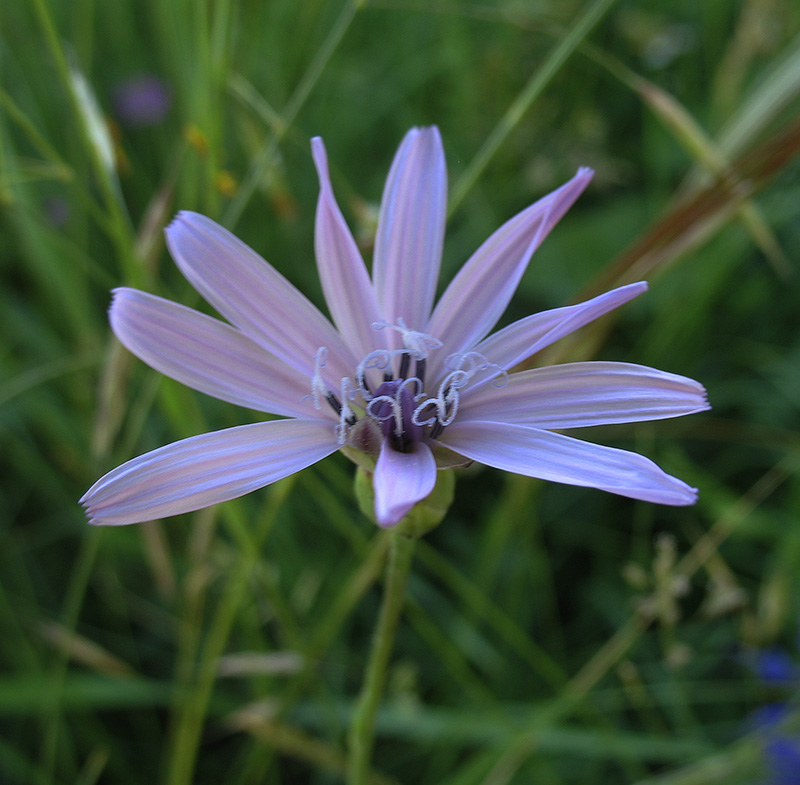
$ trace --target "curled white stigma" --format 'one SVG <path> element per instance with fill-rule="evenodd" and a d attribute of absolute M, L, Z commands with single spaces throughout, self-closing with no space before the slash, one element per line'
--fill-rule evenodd
<path fill-rule="evenodd" d="M 372 394 L 367 386 L 366 376 L 368 371 L 374 369 L 384 370 L 389 367 L 392 354 L 386 350 L 374 350 L 365 356 L 358 365 L 356 371 L 356 378 L 358 390 L 366 401 L 372 400 Z"/>
<path fill-rule="evenodd" d="M 355 394 L 353 390 L 352 383 L 348 377 L 342 377 L 341 382 L 341 409 L 339 413 L 339 422 L 336 428 L 337 441 L 341 445 L 345 444 L 347 436 L 348 427 L 354 423 L 356 419 L 355 415 L 347 402 L 354 399 Z"/>
<path fill-rule="evenodd" d="M 492 382 L 495 387 L 503 387 L 507 382 L 508 372 L 498 364 L 489 362 L 487 358 L 478 352 L 471 351 L 467 352 L 449 355 L 445 361 L 445 366 L 453 371 L 466 374 L 466 381 L 458 385 L 463 388 L 477 373 L 489 372 L 488 376 L 498 375 L 502 380 L 499 384 Z"/>
<path fill-rule="evenodd" d="M 403 320 L 400 316 L 395 324 L 384 321 L 376 322 L 372 324 L 373 329 L 380 330 L 388 328 L 401 334 L 404 350 L 410 353 L 415 360 L 422 360 L 428 357 L 430 350 L 442 347 L 442 342 L 428 334 L 408 328 Z"/>
<path fill-rule="evenodd" d="M 328 351 L 326 347 L 319 347 L 315 357 L 315 370 L 311 381 L 312 395 L 314 406 L 319 411 L 322 407 L 322 402 L 326 400 L 328 394 L 328 390 L 323 379 L 321 371 L 326 365 L 328 355 Z"/>

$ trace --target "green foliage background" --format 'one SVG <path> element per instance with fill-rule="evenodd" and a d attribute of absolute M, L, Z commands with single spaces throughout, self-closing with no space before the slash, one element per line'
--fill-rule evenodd
<path fill-rule="evenodd" d="M 593 356 L 648 364 L 702 380 L 714 409 L 707 415 L 586 433 L 587 438 L 638 449 L 701 490 L 696 508 L 670 509 L 473 467 L 459 473 L 451 515 L 418 548 L 377 736 L 375 784 L 764 783 L 763 740 L 748 718 L 769 700 L 792 700 L 799 682 L 765 687 L 749 667 L 758 652 L 780 647 L 797 661 L 800 485 L 797 480 L 800 368 L 798 261 L 800 257 L 800 8 L 790 0 L 395 1 L 255 0 L 32 0 L 0 6 L 0 333 L 0 781 L 12 783 L 340 783 L 346 722 L 357 692 L 378 602 L 386 539 L 355 510 L 351 466 L 341 455 L 244 499 L 161 523 L 109 530 L 89 529 L 76 500 L 101 473 L 136 454 L 181 437 L 253 420 L 255 415 L 194 393 L 146 368 L 113 343 L 105 315 L 111 287 L 129 284 L 204 308 L 165 254 L 161 230 L 178 209 L 198 209 L 231 228 L 319 303 L 312 232 L 317 187 L 307 141 L 324 136 L 342 208 L 368 250 L 381 188 L 395 148 L 410 125 L 439 124 L 448 156 L 452 210 L 442 270 L 445 282 L 497 225 L 587 164 L 598 171 L 592 186 L 536 255 L 505 320 L 645 277 L 651 292 L 558 348 L 542 362 Z M 115 112 L 113 95 L 122 81 L 143 72 L 160 77 L 172 94 L 171 110 L 156 126 L 130 127 Z"/>

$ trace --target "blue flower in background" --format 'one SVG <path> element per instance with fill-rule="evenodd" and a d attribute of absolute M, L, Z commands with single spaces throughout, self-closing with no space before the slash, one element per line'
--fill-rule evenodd
<path fill-rule="evenodd" d="M 780 702 L 771 702 L 759 708 L 751 717 L 750 723 L 761 739 L 766 777 L 764 785 L 800 785 L 800 732 L 796 722 L 792 725 L 790 721 L 797 711 L 788 700 Z M 748 663 L 753 672 L 765 686 L 787 691 L 789 699 L 800 691 L 800 665 L 787 651 L 777 648 L 771 648 L 756 653 Z"/>
<path fill-rule="evenodd" d="M 787 722 L 792 713 L 792 708 L 787 703 L 772 703 L 763 707 L 753 715 L 753 720 L 762 739 L 765 770 L 767 775 L 765 785 L 800 785 L 800 734 L 787 728 Z"/>
<path fill-rule="evenodd" d="M 785 686 L 794 682 L 800 683 L 800 668 L 789 653 L 779 648 L 770 648 L 757 653 L 752 664 L 752 668 L 757 677 L 767 685 L 772 686 Z"/>

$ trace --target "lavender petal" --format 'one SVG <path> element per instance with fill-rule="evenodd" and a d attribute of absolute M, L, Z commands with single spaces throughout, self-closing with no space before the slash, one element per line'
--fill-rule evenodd
<path fill-rule="evenodd" d="M 203 297 L 223 316 L 257 343 L 309 378 L 314 374 L 316 352 L 321 345 L 328 349 L 328 363 L 322 374 L 329 386 L 336 390 L 341 378 L 350 372 L 356 361 L 342 339 L 322 313 L 290 283 L 262 258 L 232 234 L 208 218 L 192 212 L 182 212 L 166 229 L 167 243 L 176 263 L 186 277 Z"/>
<path fill-rule="evenodd" d="M 501 387 L 488 385 L 464 395 L 459 411 L 459 420 L 499 420 L 547 429 L 563 429 L 608 424 L 647 421 L 691 414 L 710 408 L 702 385 L 689 378 L 634 364 L 610 362 L 582 362 L 543 367 L 509 375 Z"/>
<path fill-rule="evenodd" d="M 322 139 L 318 137 L 312 140 L 312 152 L 320 183 L 320 193 L 316 212 L 315 249 L 318 271 L 324 294 L 334 322 L 356 357 L 362 357 L 383 345 L 372 325 L 381 320 L 377 299 L 364 262 L 336 201 L 330 180 L 326 152 Z"/>
<path fill-rule="evenodd" d="M 132 289 L 120 288 L 115 290 L 109 316 L 112 328 L 119 339 L 131 352 L 153 368 L 190 387 L 222 400 L 259 411 L 288 416 L 306 416 L 314 414 L 313 405 L 309 400 L 309 384 L 307 379 L 236 329 L 227 324 L 194 310 L 156 296 Z"/>
<path fill-rule="evenodd" d="M 277 420 L 246 425 L 199 435 L 156 449 L 119 466 L 97 481 L 81 499 L 91 523 L 97 525 L 120 525 L 136 523 L 192 511 L 235 498 L 265 486 L 315 463 L 339 448 L 331 423 L 320 420 Z"/>
<path fill-rule="evenodd" d="M 411 129 L 405 137 L 395 157 L 384 189 L 375 243 L 373 278 L 384 319 L 392 324 L 402 317 L 410 329 L 421 330 L 428 320 L 436 290 L 440 266 L 446 216 L 447 180 L 443 148 L 438 128 Z"/>
<path fill-rule="evenodd" d="M 440 441 L 451 449 L 475 461 L 506 471 L 550 481 L 585 487 L 592 487 L 631 498 L 668 505 L 680 506 L 695 504 L 698 492 L 682 481 L 667 474 L 651 461 L 635 453 L 591 443 L 525 425 L 496 422 L 467 421 L 455 423 L 447 428 Z"/>
<path fill-rule="evenodd" d="M 443 354 L 460 352 L 472 347 L 488 334 L 505 310 L 516 289 L 533 253 L 589 183 L 593 174 L 592 170 L 583 168 L 569 182 L 509 220 L 484 242 L 457 274 L 440 299 L 425 331 L 444 342 Z"/>
<path fill-rule="evenodd" d="M 399 523 L 415 504 L 429 495 L 433 490 L 436 480 L 436 465 L 432 452 L 425 443 L 419 442 L 414 445 L 413 451 L 404 453 L 394 450 L 386 440 L 381 450 L 374 473 L 375 507 L 376 518 L 379 525 L 385 528 Z"/>
<path fill-rule="evenodd" d="M 474 349 L 488 360 L 487 361 L 507 370 L 562 338 L 647 291 L 647 282 L 638 282 L 619 287 L 582 303 L 537 313 L 519 320 L 498 331 L 479 343 Z"/>

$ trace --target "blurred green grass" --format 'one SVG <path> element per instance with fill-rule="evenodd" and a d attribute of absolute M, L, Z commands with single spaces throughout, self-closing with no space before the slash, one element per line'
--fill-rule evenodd
<path fill-rule="evenodd" d="M 442 130 L 455 204 L 446 242 L 443 281 L 504 220 L 587 164 L 597 170 L 596 181 L 537 254 L 506 319 L 565 303 L 646 263 L 649 294 L 558 348 L 556 357 L 597 356 L 653 365 L 700 379 L 708 388 L 714 411 L 696 418 L 606 429 L 596 438 L 641 450 L 701 490 L 695 509 L 669 509 L 473 468 L 460 473 L 452 514 L 419 548 L 379 729 L 374 782 L 509 785 L 520 783 L 760 783 L 760 738 L 749 734 L 752 711 L 793 691 L 759 684 L 745 663 L 758 650 L 780 646 L 797 657 L 800 557 L 798 461 L 800 182 L 796 135 L 800 104 L 800 9 L 782 0 L 691 2 L 290 2 L 32 0 L 0 7 L 0 327 L 0 664 L 0 781 L 34 783 L 340 782 L 345 730 L 373 627 L 386 542 L 353 505 L 351 467 L 340 455 L 251 497 L 156 525 L 90 531 L 75 500 L 107 468 L 169 440 L 250 420 L 253 416 L 164 380 L 112 344 L 105 316 L 111 286 L 134 285 L 203 308 L 164 252 L 161 229 L 177 209 L 196 209 L 224 222 L 319 303 L 311 233 L 317 188 L 307 140 L 324 135 L 340 202 L 366 248 L 391 155 L 409 126 L 436 123 Z M 127 125 L 113 99 L 122 81 L 141 74 L 156 75 L 171 93 L 169 112 L 156 126 Z"/>

